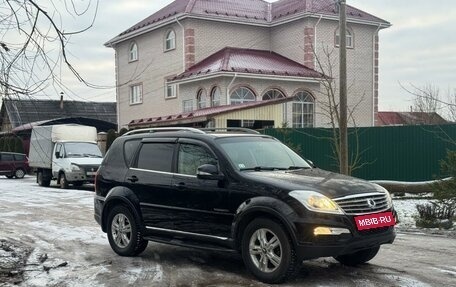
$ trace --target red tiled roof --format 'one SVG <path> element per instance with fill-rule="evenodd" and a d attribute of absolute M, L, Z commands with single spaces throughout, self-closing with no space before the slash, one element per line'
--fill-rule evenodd
<path fill-rule="evenodd" d="M 141 21 L 118 35 L 119 37 L 144 27 L 154 25 L 178 16 L 186 14 L 189 15 L 213 17 L 237 21 L 241 20 L 243 21 L 265 25 L 303 13 L 311 13 L 321 15 L 338 16 L 334 0 L 282 0 L 272 3 L 261 0 L 176 0 L 152 15 Z M 350 19 L 367 21 L 389 25 L 388 22 L 358 9 L 347 5 L 347 18 Z"/>
<path fill-rule="evenodd" d="M 255 74 L 259 75 L 288 76 L 308 78 L 323 78 L 324 75 L 299 63 L 285 57 L 277 53 L 270 51 L 247 49 L 226 47 L 189 68 L 188 70 L 168 80 L 171 81 L 180 80 L 199 76 L 212 74 L 218 72 L 231 72 Z"/>
<path fill-rule="evenodd" d="M 338 11 L 336 5 L 336 1 L 332 0 L 280 0 L 272 3 L 272 21 L 277 20 L 285 17 L 291 15 L 304 12 L 327 15 L 334 16 L 338 16 Z M 346 8 L 347 18 L 350 19 L 362 20 L 366 21 L 383 23 L 384 24 L 390 24 L 386 21 L 370 14 L 351 6 L 347 5 Z"/>
<path fill-rule="evenodd" d="M 204 119 L 208 117 L 235 111 L 254 108 L 286 102 L 292 100 L 292 98 L 281 98 L 272 100 L 251 102 L 237 105 L 228 105 L 199 109 L 191 112 L 155 117 L 132 120 L 128 125 L 129 127 L 140 126 L 150 124 L 167 123 L 180 120 Z"/>
<path fill-rule="evenodd" d="M 424 112 L 378 112 L 377 119 L 378 117 L 378 125 L 382 126 L 395 125 L 405 125 L 438 124 L 444 124 L 449 123 L 438 114 L 434 112 L 428 112 L 430 113 Z"/>

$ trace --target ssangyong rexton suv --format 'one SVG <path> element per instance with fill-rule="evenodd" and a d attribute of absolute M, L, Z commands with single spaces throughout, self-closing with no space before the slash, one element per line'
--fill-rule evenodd
<path fill-rule="evenodd" d="M 269 283 L 283 282 L 298 270 L 302 260 L 323 257 L 333 257 L 342 264 L 357 265 L 371 260 L 379 251 L 380 245 L 393 242 L 395 235 L 394 227 L 396 216 L 389 193 L 382 187 L 368 182 L 315 168 L 275 138 L 250 131 L 207 131 L 189 128 L 165 128 L 133 131 L 115 140 L 99 169 L 96 179 L 96 193 L 94 201 L 95 218 L 107 235 L 112 249 L 121 256 L 135 256 L 144 251 L 149 241 L 153 241 L 183 246 L 240 253 L 246 266 L 259 280 Z"/>

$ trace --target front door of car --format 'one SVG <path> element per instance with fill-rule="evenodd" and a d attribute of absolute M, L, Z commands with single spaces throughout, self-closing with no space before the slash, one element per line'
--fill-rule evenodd
<path fill-rule="evenodd" d="M 214 236 L 226 238 L 230 237 L 231 225 L 233 218 L 228 209 L 228 191 L 222 180 L 205 180 L 197 177 L 197 168 L 202 165 L 207 164 L 217 165 L 218 161 L 216 157 L 209 147 L 203 143 L 195 140 L 185 139 L 179 139 L 178 150 L 176 161 L 176 171 L 173 178 L 174 197 L 173 202 L 175 209 L 175 215 L 178 220 L 174 222 L 177 230 L 181 231 Z"/>

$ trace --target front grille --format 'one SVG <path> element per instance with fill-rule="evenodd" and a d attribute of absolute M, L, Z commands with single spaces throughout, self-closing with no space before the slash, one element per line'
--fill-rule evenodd
<path fill-rule="evenodd" d="M 347 215 L 358 215 L 374 213 L 384 211 L 391 207 L 387 197 L 387 194 L 383 193 L 369 193 L 365 194 L 352 195 L 333 199 L 339 206 Z"/>
<path fill-rule="evenodd" d="M 363 230 L 357 231 L 360 235 L 368 236 L 369 235 L 375 235 L 385 233 L 389 231 L 395 227 L 388 226 L 390 227 L 382 227 L 370 229 Z"/>

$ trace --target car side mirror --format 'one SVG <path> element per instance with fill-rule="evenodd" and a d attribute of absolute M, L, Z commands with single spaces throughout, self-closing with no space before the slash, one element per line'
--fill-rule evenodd
<path fill-rule="evenodd" d="M 62 157 L 61 156 L 60 152 L 58 151 L 55 152 L 55 157 L 58 158 Z"/>
<path fill-rule="evenodd" d="M 306 160 L 311 166 L 312 168 L 316 168 L 315 164 L 310 160 Z"/>
<path fill-rule="evenodd" d="M 219 171 L 216 165 L 209 164 L 205 164 L 200 166 L 197 168 L 197 178 L 199 179 L 212 180 L 221 180 L 225 177 L 224 176 L 219 174 Z"/>

